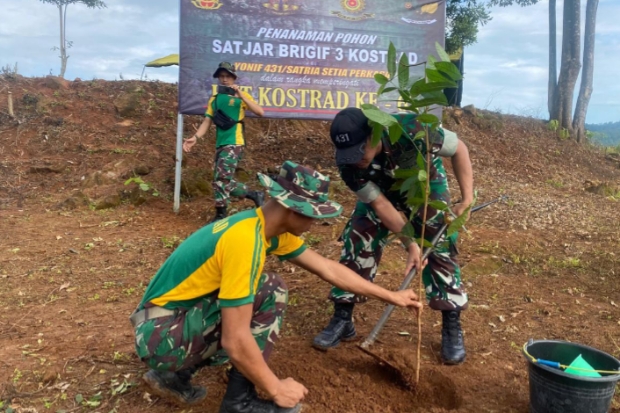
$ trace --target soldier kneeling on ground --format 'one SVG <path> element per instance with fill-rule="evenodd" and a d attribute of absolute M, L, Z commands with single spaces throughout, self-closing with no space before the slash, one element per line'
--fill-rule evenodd
<path fill-rule="evenodd" d="M 299 237 L 318 219 L 336 217 L 342 212 L 342 206 L 328 199 L 329 178 L 306 167 L 286 161 L 275 179 L 259 173 L 259 180 L 272 197 L 263 207 L 241 212 L 201 228 L 185 240 L 164 263 L 150 283 L 141 302 L 131 317 L 136 336 L 135 344 L 138 355 L 151 369 L 143 377 L 155 394 L 185 403 L 197 403 L 206 397 L 206 388 L 190 384 L 191 377 L 200 367 L 219 364 L 229 360 L 232 364 L 226 392 L 219 413 L 292 413 L 301 411 L 301 402 L 309 390 L 292 378 L 279 379 L 266 364 L 279 333 L 287 301 L 287 286 L 277 274 L 263 272 L 266 255 L 273 254 L 317 275 L 338 288 L 399 306 L 420 309 L 422 305 L 413 290 L 389 291 L 361 278 L 348 268 L 307 248 Z M 259 399 L 255 386 L 266 394 L 270 400 Z"/>

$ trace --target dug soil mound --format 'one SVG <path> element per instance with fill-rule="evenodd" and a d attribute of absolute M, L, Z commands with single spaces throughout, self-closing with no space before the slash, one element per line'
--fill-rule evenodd
<path fill-rule="evenodd" d="M 132 329 L 128 320 L 155 271 L 182 241 L 211 218 L 213 206 L 210 184 L 214 153 L 213 134 L 184 156 L 181 207 L 177 215 L 172 211 L 175 165 L 176 85 L 154 82 L 85 80 L 58 84 L 50 79 L 0 77 L 0 412 L 9 407 L 16 412 L 217 412 L 225 390 L 224 367 L 201 369 L 193 381 L 208 388 L 208 397 L 197 406 L 178 407 L 149 393 L 140 380 L 146 369 L 135 354 Z M 519 348 L 530 338 L 571 340 L 620 356 L 620 227 L 619 204 L 620 171 L 616 162 L 599 149 L 558 138 L 542 121 L 477 110 L 476 114 L 447 109 L 443 126 L 456 132 L 469 148 L 480 203 L 508 194 L 508 200 L 474 214 L 459 237 L 460 262 L 471 305 L 462 317 L 467 353 L 465 364 L 446 367 L 439 362 L 441 315 L 427 308 L 422 315 L 421 381 L 417 393 L 406 387 L 390 369 L 357 349 L 358 342 L 344 343 L 326 353 L 314 350 L 309 343 L 328 322 L 333 311 L 326 283 L 291 264 L 268 260 L 265 270 L 281 273 L 289 287 L 289 304 L 280 340 L 269 363 L 280 378 L 293 377 L 308 387 L 304 411 L 322 413 L 426 412 L 526 413 L 529 401 L 527 367 Z M 346 207 L 342 217 L 323 221 L 304 236 L 307 244 L 323 255 L 338 260 L 341 247 L 338 239 L 356 200 L 338 177 L 328 136 L 329 123 L 247 119 L 247 153 L 236 175 L 257 189 L 256 172 L 271 172 L 287 158 L 316 168 L 332 177 L 331 196 Z M 396 309 L 372 349 L 397 352 L 409 370 L 418 336 L 414 313 Z M 399 244 L 387 246 L 375 281 L 386 288 L 396 289 L 404 277 L 405 255 Z M 368 334 L 385 306 L 372 300 L 356 307 L 354 317 L 359 338 Z M 185 136 L 192 135 L 201 121 L 201 117 L 186 117 Z M 232 212 L 252 207 L 250 200 L 233 202 Z M 12 91 L 15 117 L 9 116 L 6 93 Z M 460 198 L 457 182 L 451 177 L 453 200 Z M 617 396 L 611 410 L 620 413 Z"/>

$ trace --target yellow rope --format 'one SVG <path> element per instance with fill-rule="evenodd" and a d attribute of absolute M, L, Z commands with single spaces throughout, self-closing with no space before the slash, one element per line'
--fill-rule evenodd
<path fill-rule="evenodd" d="M 616 375 L 620 374 L 620 371 L 616 371 L 598 370 L 582 368 L 575 367 L 571 367 L 567 365 L 561 364 L 558 365 L 562 368 L 565 369 L 569 368 L 573 370 L 592 372 L 596 372 L 599 373 Z M 524 354 L 534 363 L 538 363 L 538 359 L 537 359 L 528 353 L 526 347 L 527 347 L 527 343 L 523 345 L 523 350 Z"/>

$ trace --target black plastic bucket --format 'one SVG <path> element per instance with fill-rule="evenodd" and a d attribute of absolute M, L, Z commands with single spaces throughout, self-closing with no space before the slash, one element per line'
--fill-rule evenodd
<path fill-rule="evenodd" d="M 617 382 L 620 378 L 620 361 L 608 354 L 588 346 L 562 341 L 550 341 L 546 340 L 534 341 L 530 340 L 524 348 L 524 355 L 529 363 L 530 409 L 530 413 L 605 413 L 609 411 Z M 595 370 L 618 371 L 617 375 L 601 373 L 601 377 L 587 377 L 571 374 L 555 368 L 533 362 L 526 352 L 534 358 L 557 362 L 563 365 L 570 365 L 580 354 Z"/>

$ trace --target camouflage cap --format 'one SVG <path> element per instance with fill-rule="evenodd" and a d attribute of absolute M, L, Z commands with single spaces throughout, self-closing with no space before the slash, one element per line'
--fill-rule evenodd
<path fill-rule="evenodd" d="M 282 205 L 300 214 L 313 218 L 330 218 L 340 215 L 343 209 L 340 204 L 328 200 L 329 178 L 311 169 L 286 160 L 281 167 L 279 175 L 274 179 L 264 174 L 259 173 L 258 177 L 262 185 L 266 187 L 270 195 Z"/>

